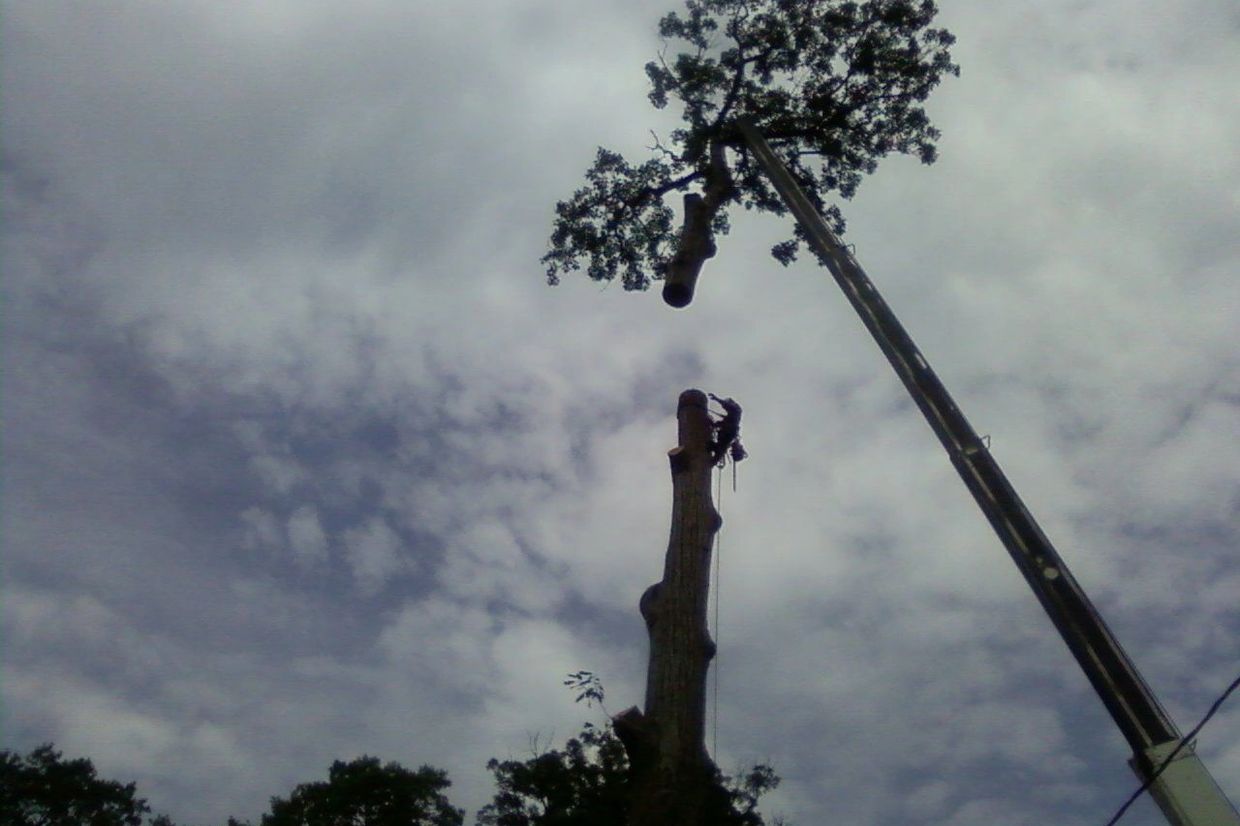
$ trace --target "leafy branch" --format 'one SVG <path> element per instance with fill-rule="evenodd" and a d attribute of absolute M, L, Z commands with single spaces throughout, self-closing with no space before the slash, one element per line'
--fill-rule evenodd
<path fill-rule="evenodd" d="M 750 118 L 780 154 L 813 203 L 842 232 L 844 223 L 838 208 L 825 204 L 828 193 L 851 199 L 864 176 L 876 171 L 878 161 L 892 153 L 913 155 L 929 165 L 937 158 L 935 144 L 940 136 L 921 105 L 945 75 L 960 74 L 949 53 L 955 36 L 930 25 L 938 11 L 933 0 L 687 0 L 684 12 L 667 13 L 658 24 L 665 48 L 644 68 L 651 85 L 648 99 L 658 109 L 680 101 L 684 125 L 672 131 L 667 146 L 656 137 L 653 158 L 637 165 L 601 147 L 581 189 L 557 205 L 549 251 L 542 258 L 548 282 L 556 285 L 565 273 L 581 270 L 597 282 L 620 278 L 626 290 L 645 290 L 675 263 L 697 265 L 715 253 L 715 235 L 726 235 L 731 206 L 783 215 L 787 210 L 767 181 L 734 126 L 738 117 Z M 680 231 L 664 196 L 700 185 L 699 200 L 687 200 Z M 771 251 L 785 265 L 794 260 L 803 240 L 798 232 Z M 668 49 L 677 42 L 681 51 L 669 62 Z"/>

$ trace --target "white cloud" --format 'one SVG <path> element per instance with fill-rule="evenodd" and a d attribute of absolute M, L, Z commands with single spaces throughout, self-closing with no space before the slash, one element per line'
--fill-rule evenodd
<path fill-rule="evenodd" d="M 250 463 L 256 475 L 266 484 L 280 494 L 288 494 L 296 484 L 304 479 L 305 475 L 303 469 L 295 462 L 283 457 L 268 455 L 259 455 L 251 458 Z"/>
<path fill-rule="evenodd" d="M 358 586 L 364 594 L 372 594 L 380 590 L 396 574 L 412 570 L 414 566 L 412 559 L 408 557 L 400 538 L 382 518 L 375 517 L 357 528 L 346 531 L 343 539 L 347 558 Z"/>
<path fill-rule="evenodd" d="M 284 535 L 280 521 L 273 514 L 256 507 L 252 507 L 242 512 L 241 517 L 245 532 L 243 540 L 244 546 L 250 549 L 282 549 L 284 545 Z"/>
<path fill-rule="evenodd" d="M 303 505 L 291 513 L 287 522 L 287 532 L 289 545 L 299 564 L 309 567 L 326 561 L 328 550 L 327 537 L 321 525 L 317 511 L 313 506 Z"/>
<path fill-rule="evenodd" d="M 423 681 L 441 686 L 450 693 L 468 696 L 482 693 L 497 680 L 491 650 L 498 623 L 481 608 L 463 606 L 439 597 L 403 607 L 377 638 L 378 648 L 390 662 L 398 664 Z"/>

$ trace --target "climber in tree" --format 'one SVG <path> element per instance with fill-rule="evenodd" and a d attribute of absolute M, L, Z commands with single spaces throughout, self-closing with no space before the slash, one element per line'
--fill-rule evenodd
<path fill-rule="evenodd" d="M 542 259 L 549 284 L 557 284 L 564 273 L 584 269 L 591 279 L 608 282 L 619 276 L 626 290 L 643 290 L 678 267 L 696 272 L 716 251 L 715 236 L 727 234 L 730 205 L 785 215 L 786 208 L 764 178 L 735 126 L 737 117 L 746 117 L 763 133 L 818 210 L 841 233 L 844 221 L 838 209 L 823 202 L 828 191 L 849 199 L 880 159 L 892 152 L 915 155 L 928 164 L 936 159 L 935 142 L 939 136 L 921 105 L 944 75 L 960 73 L 948 54 L 955 37 L 943 29 L 929 28 L 938 10 L 932 0 L 687 0 L 685 13 L 669 13 L 658 24 L 664 42 L 678 41 L 684 50 L 668 61 L 665 50 L 646 66 L 652 105 L 663 109 L 673 97 L 682 103 L 684 126 L 670 132 L 668 146 L 655 137 L 652 158 L 635 166 L 614 152 L 600 147 L 585 187 L 558 204 L 549 250 Z M 773 257 L 786 265 L 794 260 L 803 237 L 797 228 L 795 237 L 772 248 Z M 686 193 L 681 231 L 673 229 L 673 210 L 663 199 L 673 191 Z"/>
<path fill-rule="evenodd" d="M 710 445 L 711 462 L 722 467 L 726 456 L 730 456 L 735 463 L 747 458 L 747 453 L 741 444 L 739 438 L 742 407 L 731 398 L 721 398 L 712 393 L 709 397 L 720 404 L 724 411 L 723 415 L 717 420 L 712 422 L 712 431 Z"/>

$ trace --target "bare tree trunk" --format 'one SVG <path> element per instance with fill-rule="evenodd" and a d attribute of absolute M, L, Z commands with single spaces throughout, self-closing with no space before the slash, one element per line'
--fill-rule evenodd
<path fill-rule="evenodd" d="M 645 591 L 639 605 L 651 640 L 644 714 L 634 707 L 615 717 L 615 728 L 629 755 L 633 788 L 629 818 L 630 826 L 702 826 L 716 820 L 714 814 L 721 801 L 716 769 L 705 749 L 706 676 L 715 648 L 707 629 L 707 604 L 713 536 L 722 523 L 710 496 L 712 463 L 710 453 L 711 426 L 705 393 L 688 389 L 680 395 L 677 414 L 680 445 L 668 452 L 673 484 L 673 513 L 663 579 Z"/>

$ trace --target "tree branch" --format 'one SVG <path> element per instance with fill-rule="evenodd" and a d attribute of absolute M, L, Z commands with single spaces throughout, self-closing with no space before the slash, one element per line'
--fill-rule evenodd
<path fill-rule="evenodd" d="M 649 130 L 654 142 L 654 146 L 648 148 L 653 151 L 657 151 L 674 162 L 679 161 L 679 157 L 673 152 L 662 144 L 658 136 L 653 130 Z"/>
<path fill-rule="evenodd" d="M 744 80 L 745 66 L 768 59 L 777 49 L 773 46 L 769 47 L 761 52 L 747 58 L 743 57 L 743 48 L 740 40 L 736 37 L 739 61 L 729 90 L 726 94 L 718 115 L 710 127 L 715 131 L 720 128 L 735 104 Z"/>
<path fill-rule="evenodd" d="M 627 200 L 626 204 L 631 206 L 640 203 L 649 197 L 660 197 L 668 192 L 681 188 L 695 180 L 704 177 L 704 172 L 697 170 L 679 178 L 670 181 L 658 187 L 645 187 L 632 198 Z"/>

